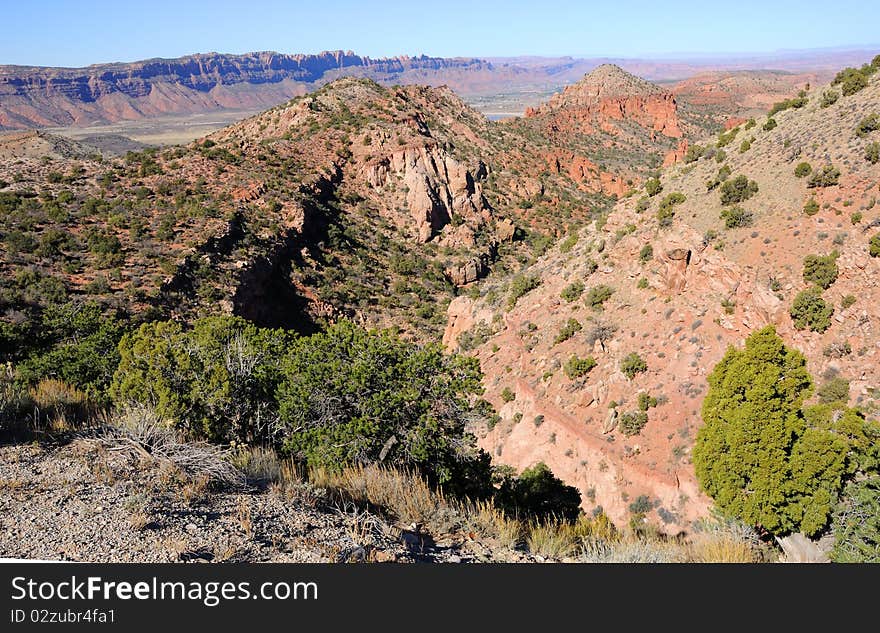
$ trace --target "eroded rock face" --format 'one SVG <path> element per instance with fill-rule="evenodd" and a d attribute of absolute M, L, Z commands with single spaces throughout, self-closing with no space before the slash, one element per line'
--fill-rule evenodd
<path fill-rule="evenodd" d="M 481 255 L 470 259 L 463 264 L 453 267 L 446 268 L 445 272 L 453 284 L 460 287 L 473 282 L 485 276 L 488 272 L 489 257 L 485 255 Z"/>
<path fill-rule="evenodd" d="M 375 59 L 356 55 L 350 51 L 330 51 L 317 54 L 288 55 L 271 52 L 261 52 L 233 55 L 212 53 L 187 56 L 175 59 L 158 59 L 127 63 L 100 64 L 82 68 L 23 68 L 19 66 L 0 66 L 0 126 L 15 129 L 43 126 L 63 126 L 93 122 L 112 122 L 171 113 L 195 113 L 221 108 L 245 109 L 269 107 L 305 92 L 306 88 L 330 74 L 345 69 L 358 74 L 378 77 L 397 77 L 406 72 L 435 72 L 451 69 L 459 71 L 478 70 L 485 67 L 485 62 L 475 59 L 447 59 L 422 56 Z"/>
<path fill-rule="evenodd" d="M 668 167 L 682 161 L 687 154 L 690 145 L 686 139 L 682 139 L 674 150 L 669 151 L 664 158 L 663 165 L 664 167 Z"/>
<path fill-rule="evenodd" d="M 526 110 L 526 117 L 553 115 L 556 127 L 580 127 L 588 131 L 603 130 L 613 134 L 616 129 L 616 122 L 624 120 L 633 121 L 657 134 L 679 139 L 683 135 L 677 113 L 677 104 L 674 95 L 649 82 L 637 78 L 614 65 L 607 64 L 597 68 L 579 82 L 568 87 L 561 93 L 554 95 L 547 104 Z"/>
<path fill-rule="evenodd" d="M 380 188 L 389 183 L 392 177 L 398 177 L 406 189 L 405 198 L 420 242 L 427 242 L 449 224 L 454 214 L 464 220 L 483 221 L 481 214 L 487 209 L 480 184 L 466 167 L 454 159 L 435 143 L 426 143 L 422 145 L 404 147 L 387 156 L 373 161 L 364 166 L 363 175 L 371 187 Z"/>
<path fill-rule="evenodd" d="M 685 288 L 687 281 L 687 270 L 691 257 L 691 251 L 684 248 L 675 248 L 665 252 L 664 261 L 666 265 L 666 285 L 668 290 L 675 292 L 680 292 Z"/>
<path fill-rule="evenodd" d="M 630 188 L 623 177 L 603 171 L 592 161 L 586 157 L 578 155 L 573 152 L 562 150 L 557 150 L 548 154 L 547 158 L 548 166 L 553 173 L 560 174 L 564 173 L 586 190 L 592 192 L 600 192 L 609 195 L 624 196 Z"/>

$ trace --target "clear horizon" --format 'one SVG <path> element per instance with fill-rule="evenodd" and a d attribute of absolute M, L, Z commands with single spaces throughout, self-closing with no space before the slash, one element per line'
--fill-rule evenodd
<path fill-rule="evenodd" d="M 179 3 L 157 0 L 144 10 L 105 0 L 70 3 L 59 0 L 35 0 L 4 8 L 5 20 L 11 27 L 0 42 L 0 64 L 74 67 L 212 52 L 236 54 L 269 50 L 287 54 L 347 50 L 372 58 L 422 54 L 440 57 L 533 57 L 698 59 L 715 57 L 764 56 L 802 51 L 878 49 L 876 25 L 880 19 L 880 7 L 855 0 L 840 0 L 830 12 L 825 2 L 780 0 L 772 5 L 752 0 L 739 1 L 736 13 L 695 0 L 684 0 L 661 5 L 643 0 L 622 0 L 611 5 L 550 0 L 539 6 L 491 0 L 478 4 L 452 0 L 425 16 L 410 2 L 369 3 L 340 0 L 332 5 L 306 5 L 275 0 L 249 3 L 246 15 L 241 12 L 242 4 L 224 0 Z"/>

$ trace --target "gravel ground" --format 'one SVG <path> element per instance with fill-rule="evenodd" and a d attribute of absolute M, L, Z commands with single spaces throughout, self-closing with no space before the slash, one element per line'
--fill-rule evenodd
<path fill-rule="evenodd" d="M 524 554 L 491 547 L 462 536 L 451 535 L 436 542 L 375 515 L 350 507 L 330 507 L 315 490 L 303 485 L 301 490 L 256 490 L 213 492 L 200 484 L 181 480 L 166 468 L 128 453 L 107 450 L 94 441 L 78 440 L 66 445 L 14 444 L 0 445 L 0 557 L 92 562 L 363 562 L 466 562 L 527 560 Z"/>

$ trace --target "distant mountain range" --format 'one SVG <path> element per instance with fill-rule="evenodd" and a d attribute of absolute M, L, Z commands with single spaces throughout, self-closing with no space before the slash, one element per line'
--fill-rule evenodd
<path fill-rule="evenodd" d="M 175 59 L 154 59 L 129 63 L 96 64 L 85 68 L 59 68 L 0 65 L 0 129 L 82 125 L 141 119 L 167 114 L 192 114 L 224 109 L 260 109 L 281 103 L 343 76 L 368 77 L 384 85 L 403 84 L 448 85 L 470 101 L 503 94 L 516 96 L 507 102 L 520 111 L 541 101 L 551 92 L 573 82 L 603 63 L 614 62 L 628 71 L 654 81 L 680 80 L 708 70 L 767 69 L 795 72 L 815 72 L 826 80 L 831 70 L 847 64 L 860 64 L 872 56 L 865 50 L 791 52 L 779 55 L 697 60 L 626 60 L 528 57 L 479 59 L 475 58 L 401 57 L 373 59 L 350 52 L 334 51 L 311 55 L 290 55 L 271 52 L 258 52 L 236 55 L 213 53 L 191 55 Z"/>

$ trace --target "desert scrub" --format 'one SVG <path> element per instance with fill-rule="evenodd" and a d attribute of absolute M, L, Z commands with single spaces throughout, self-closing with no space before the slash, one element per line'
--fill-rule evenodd
<path fill-rule="evenodd" d="M 794 171 L 794 175 L 799 178 L 807 177 L 812 172 L 812 168 L 810 164 L 806 162 L 800 162 L 796 167 Z"/>
<path fill-rule="evenodd" d="M 838 268 L 836 261 L 839 256 L 836 250 L 827 256 L 809 255 L 804 259 L 803 278 L 805 282 L 814 284 L 824 290 L 829 288 L 836 280 L 838 275 Z"/>
<path fill-rule="evenodd" d="M 814 287 L 801 292 L 795 297 L 790 310 L 790 315 L 793 321 L 795 328 L 800 330 L 808 329 L 814 332 L 822 333 L 830 327 L 834 309 L 823 300 L 821 288 Z"/>
<path fill-rule="evenodd" d="M 861 120 L 856 127 L 856 136 L 862 138 L 868 135 L 869 133 L 880 129 L 880 117 L 876 113 L 872 113 Z"/>
<path fill-rule="evenodd" d="M 590 289 L 585 299 L 586 305 L 596 310 L 600 310 L 603 308 L 604 304 L 614 293 L 614 289 L 608 285 L 600 284 Z"/>
<path fill-rule="evenodd" d="M 629 436 L 639 434 L 648 421 L 648 414 L 644 411 L 640 410 L 638 411 L 628 412 L 621 414 L 619 422 L 619 428 L 624 435 Z"/>
<path fill-rule="evenodd" d="M 865 151 L 865 160 L 873 164 L 877 164 L 880 160 L 880 142 L 873 142 L 866 146 Z"/>
<path fill-rule="evenodd" d="M 640 411 L 648 411 L 649 409 L 657 406 L 659 402 L 657 398 L 652 396 L 646 392 L 640 392 L 638 395 L 638 405 Z"/>
<path fill-rule="evenodd" d="M 582 294 L 585 288 L 584 283 L 577 281 L 569 284 L 560 293 L 561 298 L 570 303 L 576 301 Z"/>
<path fill-rule="evenodd" d="M 819 170 L 813 173 L 807 184 L 808 188 L 823 188 L 837 185 L 841 174 L 840 170 L 833 165 L 830 164 L 823 167 Z"/>
<path fill-rule="evenodd" d="M 752 226 L 753 220 L 753 213 L 738 206 L 734 206 L 721 211 L 720 217 L 725 221 L 725 227 L 729 229 Z"/>
<path fill-rule="evenodd" d="M 880 233 L 876 233 L 869 241 L 869 252 L 870 256 L 875 258 L 880 256 Z"/>
<path fill-rule="evenodd" d="M 653 259 L 654 253 L 652 244 L 645 244 L 642 248 L 639 254 L 639 260 L 641 263 L 645 263 Z"/>
<path fill-rule="evenodd" d="M 582 326 L 580 322 L 573 318 L 569 318 L 565 325 L 560 330 L 554 340 L 554 345 L 558 344 L 567 340 L 574 336 L 577 332 L 581 330 Z"/>
<path fill-rule="evenodd" d="M 515 400 L 516 395 L 509 387 L 505 387 L 502 391 L 500 395 L 503 402 L 507 403 Z"/>
<path fill-rule="evenodd" d="M 814 199 L 816 198 L 812 198 L 806 202 L 803 208 L 804 215 L 811 216 L 816 215 L 820 210 L 819 203 Z"/>
<path fill-rule="evenodd" d="M 531 275 L 517 275 L 511 282 L 507 303 L 508 309 L 512 309 L 516 304 L 520 298 L 532 290 L 540 286 L 541 282 L 537 276 Z"/>
<path fill-rule="evenodd" d="M 660 193 L 663 189 L 662 185 L 658 178 L 651 178 L 646 181 L 645 186 L 645 190 L 649 197 L 652 197 Z"/>
<path fill-rule="evenodd" d="M 754 181 L 750 181 L 745 175 L 739 175 L 732 179 L 725 181 L 721 188 L 721 204 L 725 206 L 737 204 L 741 203 L 750 198 L 758 192 L 758 184 Z"/>
<path fill-rule="evenodd" d="M 588 374 L 597 365 L 597 361 L 591 356 L 581 358 L 576 355 L 572 355 L 566 362 L 564 368 L 564 372 L 567 377 L 572 380 L 580 378 Z"/>
<path fill-rule="evenodd" d="M 621 371 L 631 380 L 638 374 L 648 371 L 647 364 L 641 356 L 636 352 L 632 352 L 622 359 L 620 366 Z"/>
<path fill-rule="evenodd" d="M 566 254 L 570 252 L 577 243 L 579 238 L 577 233 L 573 233 L 560 243 L 559 249 L 561 253 Z"/>
<path fill-rule="evenodd" d="M 674 207 L 686 201 L 685 194 L 678 192 L 674 192 L 667 195 L 661 202 L 656 215 L 660 226 L 669 226 L 672 222 L 674 215 Z"/>
<path fill-rule="evenodd" d="M 833 105 L 838 101 L 840 97 L 839 93 L 833 90 L 828 90 L 823 93 L 820 102 L 820 106 L 823 108 L 827 108 Z"/>

